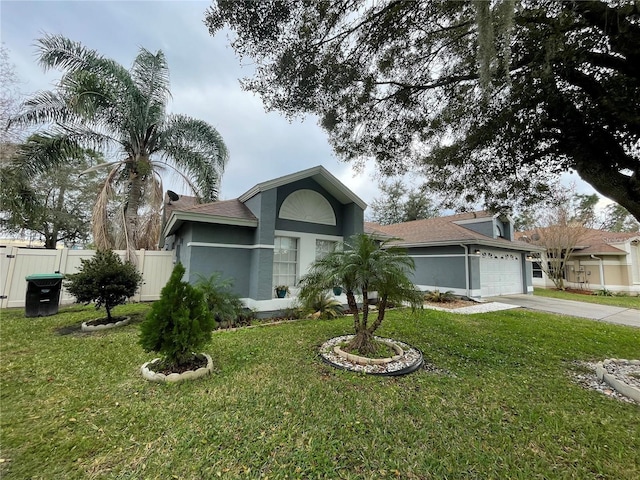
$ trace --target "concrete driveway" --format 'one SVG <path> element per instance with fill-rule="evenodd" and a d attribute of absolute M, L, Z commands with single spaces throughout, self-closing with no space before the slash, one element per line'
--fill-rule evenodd
<path fill-rule="evenodd" d="M 511 295 L 482 299 L 490 303 L 490 301 L 513 305 L 533 310 L 585 318 L 600 321 L 631 326 L 640 328 L 640 298 L 638 301 L 638 309 L 632 309 L 621 307 L 614 307 L 576 301 L 556 299 L 538 296 L 520 294 L 522 295 Z"/>

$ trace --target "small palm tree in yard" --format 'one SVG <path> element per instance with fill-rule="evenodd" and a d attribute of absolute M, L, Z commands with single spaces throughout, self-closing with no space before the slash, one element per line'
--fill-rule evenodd
<path fill-rule="evenodd" d="M 216 201 L 221 177 L 228 159 L 228 153 L 224 142 L 217 130 L 205 122 L 182 115 L 167 114 L 167 105 L 170 98 L 168 66 L 163 52 L 152 53 L 141 47 L 130 70 L 79 43 L 58 35 L 47 35 L 37 41 L 39 63 L 46 69 L 57 68 L 64 72 L 55 90 L 38 93 L 24 103 L 22 112 L 12 118 L 11 123 L 27 125 L 49 125 L 58 145 L 56 156 L 36 152 L 24 161 L 24 167 L 30 171 L 44 171 L 64 161 L 67 153 L 78 145 L 99 150 L 110 148 L 117 156 L 115 161 L 105 163 L 94 168 L 108 168 L 109 172 L 95 203 L 93 225 L 94 242 L 101 248 L 125 248 L 129 251 L 141 248 L 154 248 L 158 239 L 162 196 L 161 171 L 172 171 L 181 176 L 195 193 L 205 202 Z M 122 195 L 122 212 L 109 218 L 109 202 L 118 194 Z M 118 222 L 121 240 L 114 239 L 114 219 Z"/>
<path fill-rule="evenodd" d="M 353 317 L 355 336 L 344 350 L 357 352 L 362 355 L 376 354 L 377 346 L 373 335 L 383 322 L 387 306 L 391 303 L 409 302 L 413 306 L 420 304 L 422 300 L 421 295 L 410 281 L 408 275 L 414 268 L 413 260 L 401 249 L 390 244 L 391 240 L 379 241 L 370 235 L 359 234 L 352 237 L 340 248 L 313 263 L 307 275 L 302 278 L 300 284 L 301 288 L 300 295 L 304 297 L 311 297 L 338 284 L 342 285 L 345 291 L 348 305 Z M 368 303 L 369 293 L 377 290 L 379 300 L 376 318 L 372 322 L 369 317 L 370 311 Z M 362 297 L 362 312 L 359 311 L 356 298 L 358 292 Z"/>

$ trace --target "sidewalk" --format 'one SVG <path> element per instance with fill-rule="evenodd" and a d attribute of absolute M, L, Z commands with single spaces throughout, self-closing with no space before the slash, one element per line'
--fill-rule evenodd
<path fill-rule="evenodd" d="M 564 300 L 523 294 L 486 298 L 482 300 L 488 302 L 496 302 L 513 305 L 533 310 L 541 311 L 584 318 L 606 322 L 631 326 L 640 328 L 640 310 L 632 309 L 621 307 L 615 307 L 569 300 Z"/>

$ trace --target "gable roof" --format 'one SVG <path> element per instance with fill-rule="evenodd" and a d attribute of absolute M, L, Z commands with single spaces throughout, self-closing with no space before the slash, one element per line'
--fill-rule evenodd
<path fill-rule="evenodd" d="M 183 207 L 174 207 L 168 213 L 168 220 L 163 228 L 160 240 L 160 247 L 164 246 L 164 239 L 168 236 L 174 233 L 186 222 L 190 221 L 204 223 L 257 227 L 258 221 L 251 211 L 241 202 L 237 199 L 221 201 L 203 204 L 190 205 Z"/>
<path fill-rule="evenodd" d="M 261 192 L 307 178 L 311 178 L 315 181 L 342 204 L 355 203 L 363 209 L 367 208 L 366 203 L 351 191 L 334 176 L 321 166 L 317 166 L 305 170 L 260 183 L 236 199 L 200 204 L 197 197 L 185 195 L 180 195 L 178 200 L 170 200 L 167 193 L 165 197 L 163 219 L 164 223 L 159 243 L 160 247 L 164 246 L 164 239 L 177 231 L 184 222 L 189 221 L 204 223 L 257 227 L 259 221 L 245 204 L 246 201 Z"/>
<path fill-rule="evenodd" d="M 334 176 L 322 166 L 317 166 L 308 169 L 284 176 L 264 182 L 258 184 L 240 196 L 238 200 L 244 203 L 245 202 L 259 193 L 307 178 L 313 179 L 322 187 L 342 204 L 354 203 L 364 210 L 367 204 L 350 190 Z"/>
<path fill-rule="evenodd" d="M 492 220 L 495 215 L 487 212 L 466 212 L 460 214 L 419 220 L 389 225 L 380 225 L 368 222 L 365 225 L 365 231 L 375 234 L 380 232 L 388 236 L 401 239 L 393 243 L 401 246 L 408 247 L 433 246 L 459 244 L 474 244 L 506 248 L 525 251 L 536 251 L 541 250 L 539 247 L 518 241 L 511 241 L 500 238 L 492 238 L 467 228 L 456 222 L 475 219 L 481 219 Z"/>
<path fill-rule="evenodd" d="M 592 229 L 586 229 L 580 239 L 572 254 L 573 256 L 602 254 L 605 255 L 625 255 L 628 253 L 621 248 L 614 246 L 623 244 L 631 240 L 636 240 L 640 241 L 640 232 L 612 232 L 604 230 Z M 520 238 L 527 237 L 532 238 L 536 232 L 534 229 L 522 232 L 517 232 L 515 237 Z"/>

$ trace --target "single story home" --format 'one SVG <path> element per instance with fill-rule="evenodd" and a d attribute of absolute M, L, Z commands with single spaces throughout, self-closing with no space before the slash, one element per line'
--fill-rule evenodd
<path fill-rule="evenodd" d="M 475 298 L 510 293 L 532 292 L 532 270 L 526 254 L 537 247 L 513 240 L 513 222 L 509 219 L 483 212 L 469 213 L 390 226 L 375 225 L 364 222 L 365 203 L 322 166 L 318 166 L 258 184 L 236 199 L 200 204 L 192 197 L 179 196 L 172 192 L 165 200 L 164 221 L 160 244 L 161 248 L 174 251 L 174 258 L 185 266 L 188 280 L 195 282 L 199 274 L 206 277 L 215 272 L 234 280 L 234 288 L 248 307 L 264 313 L 278 311 L 290 306 L 300 278 L 314 261 L 354 234 L 367 232 L 403 238 L 398 242 L 407 248 L 417 264 L 413 282 L 423 289 L 440 289 Z M 288 298 L 276 298 L 275 286 L 286 285 L 291 290 Z"/>
<path fill-rule="evenodd" d="M 451 291 L 455 294 L 477 299 L 499 295 L 533 293 L 531 253 L 541 249 L 525 242 L 515 241 L 513 220 L 507 216 L 480 211 L 420 220 L 384 226 L 370 223 L 365 223 L 365 230 L 373 234 L 378 233 L 397 238 L 394 243 L 407 249 L 416 264 L 412 282 L 422 290 Z"/>
<path fill-rule="evenodd" d="M 591 229 L 586 229 L 569 257 L 565 260 L 565 268 L 563 273 L 566 287 L 589 290 L 598 289 L 635 294 L 640 294 L 640 232 L 625 233 Z M 533 285 L 552 289 L 554 285 L 542 269 L 539 262 L 533 262 Z M 517 232 L 517 238 L 535 243 L 535 231 Z"/>
<path fill-rule="evenodd" d="M 175 259 L 185 265 L 187 278 L 193 282 L 197 280 L 197 274 L 208 276 L 214 272 L 220 272 L 224 278 L 233 278 L 235 290 L 242 298 L 246 306 L 261 312 L 279 311 L 290 306 L 299 279 L 319 256 L 334 249 L 335 245 L 355 234 L 363 232 L 365 203 L 322 166 L 312 168 L 258 184 L 236 199 L 197 205 L 192 197 L 182 197 L 166 200 L 164 224 L 160 242 L 161 248 L 175 251 Z M 290 298 L 276 298 L 275 287 L 280 285 L 289 286 Z"/>

